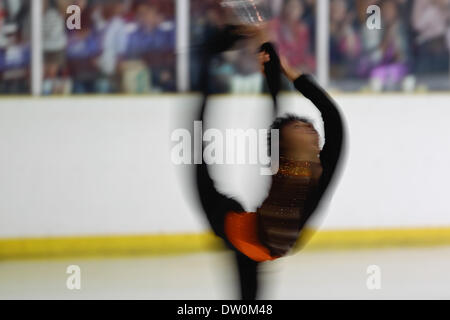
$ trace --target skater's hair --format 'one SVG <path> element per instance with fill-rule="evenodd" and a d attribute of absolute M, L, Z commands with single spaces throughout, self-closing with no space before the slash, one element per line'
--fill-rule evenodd
<path fill-rule="evenodd" d="M 314 123 L 309 119 L 304 117 L 300 117 L 296 115 L 292 114 L 287 114 L 281 117 L 277 117 L 272 124 L 269 130 L 268 135 L 268 155 L 271 156 L 271 150 L 272 134 L 272 130 L 278 130 L 279 132 L 279 141 L 283 140 L 282 139 L 282 129 L 287 125 L 298 121 L 308 123 L 312 125 Z"/>

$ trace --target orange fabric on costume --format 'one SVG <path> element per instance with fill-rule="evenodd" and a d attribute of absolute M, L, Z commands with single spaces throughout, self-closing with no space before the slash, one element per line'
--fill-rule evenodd
<path fill-rule="evenodd" d="M 279 256 L 271 256 L 269 249 L 267 248 L 259 242 L 257 228 L 257 214 L 253 212 L 249 213 L 243 213 L 229 212 L 225 218 L 225 232 L 228 239 L 233 245 L 238 250 L 253 260 L 260 262 L 274 260 L 281 257 Z"/>

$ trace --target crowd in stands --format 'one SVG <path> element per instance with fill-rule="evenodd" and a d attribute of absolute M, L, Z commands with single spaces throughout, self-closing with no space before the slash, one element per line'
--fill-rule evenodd
<path fill-rule="evenodd" d="M 44 70 L 43 94 L 94 93 L 140 93 L 176 91 L 175 72 L 175 39 L 174 0 L 44 0 L 42 38 Z M 0 51 L 0 72 L 2 79 L 0 89 L 0 93 L 18 93 L 29 90 L 30 40 L 30 0 L 0 0 L 0 24 L 1 28 Z M 66 21 L 70 15 L 66 11 L 69 5 L 77 5 L 81 10 L 81 28 L 69 30 L 66 26 Z"/>
<path fill-rule="evenodd" d="M 43 94 L 131 93 L 176 92 L 175 0 L 44 0 L 42 39 L 44 70 Z M 374 90 L 405 90 L 414 88 L 421 79 L 437 79 L 444 89 L 449 90 L 450 12 L 450 0 L 330 0 L 330 75 L 333 82 L 338 84 L 349 80 L 358 85 L 351 88 L 357 91 L 364 84 Z M 269 0 L 269 4 L 272 18 L 269 23 L 270 35 L 281 53 L 292 66 L 313 73 L 317 70 L 316 48 L 316 0 Z M 30 0 L 0 0 L 0 93 L 29 93 L 31 44 L 30 37 Z M 230 52 L 214 61 L 214 92 L 259 92 L 264 90 L 261 75 L 253 55 L 245 49 Z M 202 62 L 196 50 L 203 40 L 227 22 L 219 0 L 191 0 L 191 24 L 190 81 L 192 90 L 199 90 L 198 72 Z M 67 7 L 73 3 L 81 8 L 81 29 L 70 30 L 66 27 Z M 367 9 L 370 5 L 378 5 L 381 10 L 381 29 L 371 30 L 367 25 L 368 14 Z"/>
<path fill-rule="evenodd" d="M 423 79 L 430 89 L 450 90 L 449 76 L 450 46 L 450 0 L 330 0 L 330 16 L 329 20 L 330 42 L 330 75 L 332 82 L 338 87 L 346 82 L 351 83 L 350 90 L 360 90 L 366 87 L 376 91 L 387 90 L 414 90 Z M 315 55 L 316 21 L 316 0 L 271 0 L 269 5 L 273 15 L 269 25 L 272 39 L 277 45 L 281 55 L 285 56 L 290 64 L 306 72 L 315 72 L 317 64 Z M 257 76 L 257 66 L 242 68 L 243 60 L 242 53 L 225 56 L 217 64 L 217 91 L 226 92 L 238 90 L 245 87 L 240 80 L 244 76 L 250 84 Z M 220 28 L 224 21 L 216 0 L 192 0 L 194 7 L 194 34 L 198 38 L 216 28 Z M 380 7 L 381 29 L 368 28 L 367 21 L 374 12 L 366 10 L 373 5 Z M 194 59 L 192 65 L 195 71 L 199 62 Z M 252 85 L 253 91 L 259 90 L 260 86 Z M 195 77 L 191 82 L 196 83 Z"/>

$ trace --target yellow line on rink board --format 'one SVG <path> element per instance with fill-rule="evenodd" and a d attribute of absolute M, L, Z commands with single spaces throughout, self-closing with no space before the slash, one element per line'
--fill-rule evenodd
<path fill-rule="evenodd" d="M 68 258 L 89 258 L 129 256 L 161 256 L 220 250 L 224 249 L 222 241 L 210 233 L 202 233 L 198 234 L 174 234 L 140 235 L 92 236 L 45 238 L 34 238 L 0 239 L 0 260 Z M 319 231 L 305 230 L 304 235 L 298 242 L 294 251 L 307 250 L 332 250 L 401 247 L 450 245 L 450 227 L 444 228 L 387 229 L 349 230 L 323 230 Z"/>

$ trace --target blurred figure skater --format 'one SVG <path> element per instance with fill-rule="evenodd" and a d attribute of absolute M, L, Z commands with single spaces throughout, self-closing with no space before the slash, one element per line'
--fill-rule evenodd
<path fill-rule="evenodd" d="M 258 296 L 258 269 L 261 262 L 274 260 L 287 255 L 299 240 L 300 234 L 307 221 L 316 210 L 336 171 L 343 148 L 344 134 L 343 120 L 335 104 L 322 88 L 307 74 L 302 74 L 291 68 L 285 60 L 280 61 L 273 45 L 267 42 L 260 46 L 259 60 L 274 102 L 275 112 L 277 108 L 277 97 L 280 87 L 282 73 L 292 82 L 296 89 L 312 102 L 320 111 L 324 122 L 325 144 L 321 151 L 319 145 L 319 136 L 309 120 L 292 115 L 277 118 L 270 129 L 279 129 L 279 147 L 280 157 L 278 173 L 273 176 L 272 183 L 267 197 L 255 213 L 245 212 L 243 206 L 235 200 L 218 192 L 205 164 L 197 165 L 196 178 L 198 192 L 201 204 L 214 233 L 224 240 L 227 247 L 235 252 L 242 300 L 255 300 Z M 233 47 L 238 40 L 251 37 L 261 40 L 260 31 L 250 32 L 242 32 L 242 27 L 228 26 L 208 40 L 203 51 L 203 68 L 201 73 L 203 93 L 202 107 L 198 119 L 202 122 L 208 105 L 210 62 L 216 55 Z"/>

